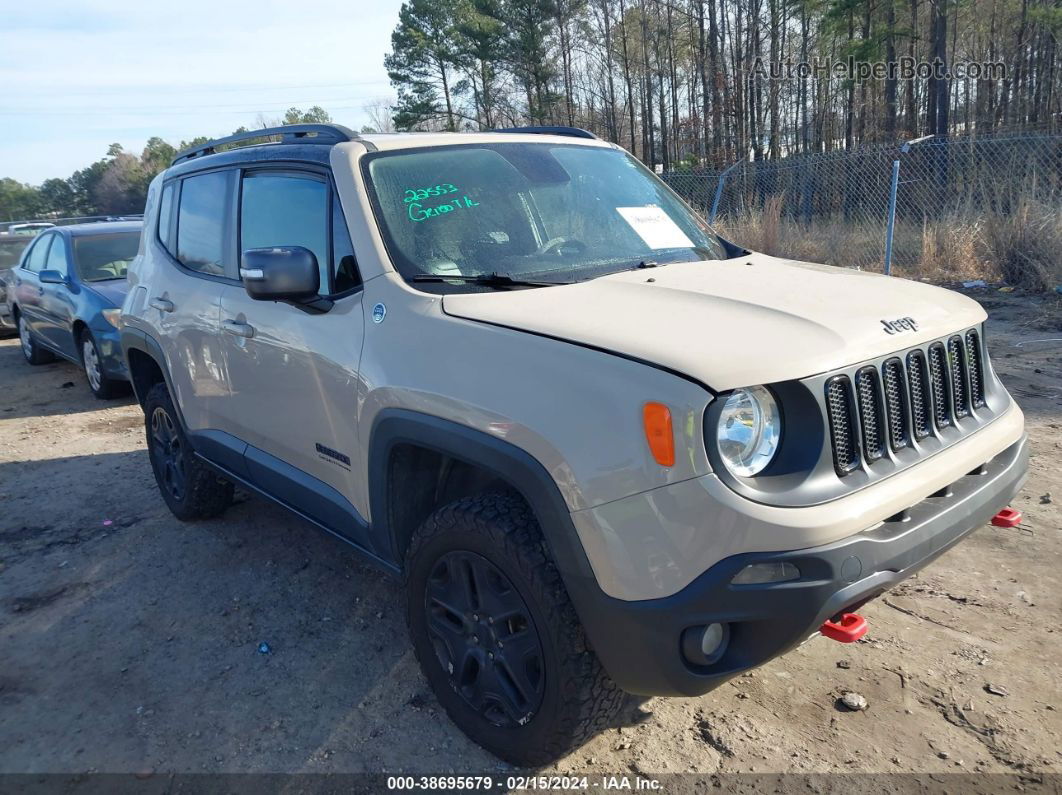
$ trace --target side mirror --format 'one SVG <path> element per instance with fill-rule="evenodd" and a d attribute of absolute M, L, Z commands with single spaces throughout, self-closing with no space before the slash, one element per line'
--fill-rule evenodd
<path fill-rule="evenodd" d="M 39 272 L 38 277 L 39 281 L 43 284 L 67 284 L 67 279 L 59 270 L 43 270 Z"/>
<path fill-rule="evenodd" d="M 301 246 L 249 249 L 243 252 L 240 274 L 246 291 L 251 298 L 257 300 L 288 301 L 298 302 L 316 298 L 320 284 L 320 278 L 316 256 L 309 250 Z"/>

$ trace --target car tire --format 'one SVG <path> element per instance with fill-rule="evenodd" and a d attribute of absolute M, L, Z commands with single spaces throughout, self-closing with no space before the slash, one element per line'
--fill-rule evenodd
<path fill-rule="evenodd" d="M 129 386 L 126 382 L 108 377 L 102 370 L 102 359 L 95 341 L 89 329 L 84 329 L 80 335 L 79 348 L 84 372 L 93 395 L 99 399 L 111 399 L 128 393 Z"/>
<path fill-rule="evenodd" d="M 591 648 L 530 507 L 516 494 L 490 493 L 458 500 L 437 510 L 414 532 L 406 557 L 407 619 L 416 656 L 433 691 L 454 723 L 474 741 L 507 762 L 521 766 L 545 765 L 572 751 L 596 733 L 612 725 L 627 698 L 606 673 Z"/>
<path fill-rule="evenodd" d="M 23 315 L 19 313 L 17 323 L 21 349 L 27 362 L 32 365 L 39 365 L 49 363 L 55 360 L 55 356 L 49 351 L 41 347 L 33 337 L 32 333 Z"/>
<path fill-rule="evenodd" d="M 233 483 L 221 477 L 196 456 L 188 441 L 165 384 L 159 382 L 149 390 L 144 401 L 145 423 L 148 452 L 155 478 L 163 498 L 172 513 L 181 521 L 192 521 L 211 518 L 221 515 L 232 502 L 234 488 Z"/>

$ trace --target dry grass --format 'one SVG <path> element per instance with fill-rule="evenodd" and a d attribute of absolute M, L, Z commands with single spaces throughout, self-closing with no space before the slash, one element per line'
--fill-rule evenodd
<path fill-rule="evenodd" d="M 984 246 L 1008 283 L 1039 291 L 1050 290 L 1062 283 L 1062 209 L 1026 201 L 1020 204 L 1012 215 L 990 217 L 984 225 Z"/>
<path fill-rule="evenodd" d="M 1046 291 L 1062 283 L 1062 208 L 1023 200 L 1012 214 L 1002 215 L 972 212 L 920 223 L 898 219 L 893 241 L 893 272 L 898 275 L 935 281 L 973 280 L 1002 281 L 1031 290 Z M 837 218 L 816 221 L 806 226 L 782 215 L 783 204 L 779 196 L 768 199 L 762 211 L 721 218 L 716 225 L 723 235 L 749 248 L 777 256 L 882 271 L 884 264 L 885 223 L 872 218 L 853 221 Z"/>
<path fill-rule="evenodd" d="M 720 219 L 714 226 L 726 237 L 755 251 L 807 261 L 846 266 L 857 266 L 869 269 L 881 268 L 883 263 L 884 224 L 848 223 L 841 219 L 819 220 L 807 226 L 780 215 L 781 202 L 773 198 L 767 201 L 764 212 L 752 212 L 739 216 Z"/>

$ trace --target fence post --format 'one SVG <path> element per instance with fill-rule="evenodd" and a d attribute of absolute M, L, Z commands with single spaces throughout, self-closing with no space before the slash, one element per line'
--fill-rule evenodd
<path fill-rule="evenodd" d="M 897 196 L 899 180 L 900 161 L 899 155 L 910 151 L 911 146 L 934 137 L 932 134 L 914 140 L 903 142 L 892 164 L 892 170 L 886 232 L 884 271 L 885 275 L 891 275 L 891 266 Z"/>
<path fill-rule="evenodd" d="M 885 246 L 885 252 L 884 271 L 885 275 L 891 275 L 891 264 L 897 193 L 900 162 L 898 156 L 892 163 L 892 171 Z"/>
<path fill-rule="evenodd" d="M 708 223 L 714 223 L 718 210 L 724 185 L 728 174 L 738 165 L 745 161 L 739 160 L 720 173 L 711 209 L 709 214 Z"/>

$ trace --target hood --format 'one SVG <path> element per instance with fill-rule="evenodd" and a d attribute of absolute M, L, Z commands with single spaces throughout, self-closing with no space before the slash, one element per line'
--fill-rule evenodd
<path fill-rule="evenodd" d="M 445 295 L 442 308 L 450 315 L 527 331 L 595 347 L 656 364 L 690 376 L 718 391 L 806 377 L 902 350 L 982 322 L 987 315 L 978 303 L 955 292 L 912 281 L 846 269 L 754 254 L 730 260 L 680 263 L 610 275 L 572 285 L 501 292 Z M 917 327 L 914 331 L 901 324 L 890 333 L 883 322 L 911 318 Z"/>
<path fill-rule="evenodd" d="M 96 294 L 115 307 L 121 307 L 128 291 L 128 282 L 124 279 L 116 279 L 112 280 L 89 283 L 82 283 L 87 290 Z"/>

